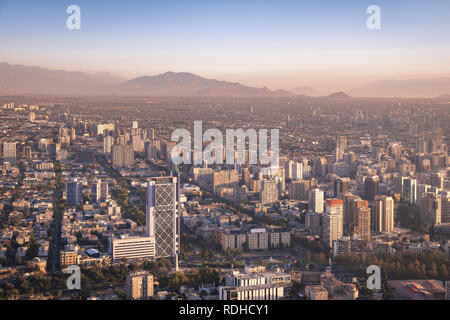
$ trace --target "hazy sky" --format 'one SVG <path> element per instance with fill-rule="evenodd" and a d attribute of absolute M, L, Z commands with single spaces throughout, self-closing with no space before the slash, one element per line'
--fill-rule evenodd
<path fill-rule="evenodd" d="M 59 0 L 44 1 L 0 0 L 0 61 L 11 63 L 90 72 L 107 71 L 129 78 L 146 74 L 150 75 L 168 71 L 188 71 L 204 76 L 239 82 L 249 85 L 288 89 L 308 85 L 321 92 L 344 90 L 375 80 L 393 78 L 427 77 L 450 74 L 450 0 L 418 0 L 316 0 L 304 1 L 268 0 L 148 1 Z M 66 25 L 66 9 L 71 3 L 81 7 L 81 30 L 67 30 Z M 381 30 L 368 30 L 366 9 L 371 3 L 381 7 Z"/>

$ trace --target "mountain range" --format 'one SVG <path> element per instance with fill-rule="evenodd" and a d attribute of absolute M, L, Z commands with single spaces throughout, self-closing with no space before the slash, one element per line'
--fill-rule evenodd
<path fill-rule="evenodd" d="M 289 91 L 283 90 L 271 90 L 266 87 L 259 88 L 247 86 L 236 82 L 230 82 L 204 78 L 188 72 L 169 72 L 153 76 L 144 76 L 129 80 L 107 72 L 100 72 L 92 74 L 83 72 L 56 70 L 4 63 L 0 63 L 0 95 L 44 94 L 59 95 L 101 95 L 112 94 L 142 96 L 193 96 L 216 97 L 288 97 L 299 96 L 316 97 L 321 95 L 309 86 L 298 87 Z M 349 95 L 343 92 L 332 93 L 326 98 L 347 99 L 351 97 L 400 97 L 411 98 L 422 97 L 427 98 L 444 97 L 450 93 L 450 78 L 443 77 L 439 78 L 398 80 L 393 79 L 374 82 L 349 91 Z"/>
<path fill-rule="evenodd" d="M 144 76 L 130 80 L 104 72 L 92 74 L 81 72 L 73 72 L 58 70 L 53 70 L 36 67 L 30 67 L 19 65 L 12 65 L 5 63 L 0 63 L 0 95 L 31 94 L 60 94 L 64 95 L 75 94 L 117 94 L 143 96 L 203 96 L 214 97 L 218 96 L 229 97 L 235 96 L 246 97 L 281 97 L 294 96 L 296 95 L 284 90 L 273 91 L 266 88 L 257 88 L 245 86 L 241 84 L 204 78 L 194 74 L 185 72 L 176 73 L 170 72 L 154 76 Z"/>
<path fill-rule="evenodd" d="M 392 79 L 373 82 L 358 88 L 349 91 L 349 95 L 357 97 L 395 97 L 414 98 L 418 97 L 429 98 L 433 98 L 450 93 L 450 77 L 441 77 L 439 78 L 426 78 L 418 79 L 400 80 Z"/>

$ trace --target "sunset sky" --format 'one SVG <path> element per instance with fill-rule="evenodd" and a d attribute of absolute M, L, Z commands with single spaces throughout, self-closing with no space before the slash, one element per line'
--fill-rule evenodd
<path fill-rule="evenodd" d="M 168 71 L 186 71 L 222 80 L 235 81 L 254 86 L 267 86 L 273 89 L 290 89 L 300 86 L 309 86 L 321 92 L 353 88 L 371 81 L 385 79 L 442 76 L 450 76 L 450 0 L 417 1 L 413 0 L 347 0 L 285 1 L 222 0 L 212 1 L 134 1 L 70 0 L 40 1 L 0 0 L 0 62 L 88 72 L 107 71 L 129 78 L 144 75 L 152 75 Z M 366 29 L 366 8 L 372 4 L 380 5 L 382 30 L 370 30 Z M 71 3 L 81 7 L 81 30 L 67 30 L 66 25 L 66 9 Z"/>

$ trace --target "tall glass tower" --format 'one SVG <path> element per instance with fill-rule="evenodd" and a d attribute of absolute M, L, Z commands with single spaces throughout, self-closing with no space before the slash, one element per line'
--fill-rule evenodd
<path fill-rule="evenodd" d="M 152 178 L 148 181 L 147 188 L 146 223 L 146 228 L 147 236 L 155 236 L 155 254 L 156 258 L 168 257 L 172 257 L 176 258 L 179 248 L 179 199 L 178 184 L 177 177 L 160 177 L 156 178 Z"/>

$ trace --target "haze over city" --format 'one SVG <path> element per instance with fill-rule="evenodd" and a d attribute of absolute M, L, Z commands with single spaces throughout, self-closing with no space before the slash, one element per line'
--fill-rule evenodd
<path fill-rule="evenodd" d="M 447 15 L 450 5 L 448 1 L 378 1 L 381 11 L 381 30 L 368 30 L 366 9 L 372 1 L 231 1 L 221 2 L 199 1 L 131 1 L 127 2 L 89 1 L 76 1 L 81 10 L 81 30 L 67 30 L 65 26 L 67 16 L 65 9 L 72 1 L 14 1 L 2 0 L 0 4 L 0 39 L 2 46 L 0 62 L 91 73 L 106 71 L 128 79 L 168 72 L 189 72 L 208 78 L 241 83 L 248 86 L 290 90 L 299 87 L 310 87 L 323 96 L 338 91 L 348 91 L 375 81 L 393 79 L 442 78 L 450 76 L 450 22 Z"/>

